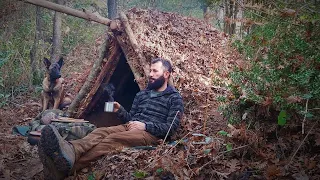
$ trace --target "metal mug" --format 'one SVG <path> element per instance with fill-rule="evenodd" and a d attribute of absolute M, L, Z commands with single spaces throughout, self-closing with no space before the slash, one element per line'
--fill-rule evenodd
<path fill-rule="evenodd" d="M 105 102 L 104 111 L 105 112 L 113 112 L 114 110 L 114 102 Z"/>

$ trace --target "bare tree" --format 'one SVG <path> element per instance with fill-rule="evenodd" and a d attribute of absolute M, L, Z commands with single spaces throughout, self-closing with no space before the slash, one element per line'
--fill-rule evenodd
<path fill-rule="evenodd" d="M 117 0 L 107 0 L 108 17 L 110 19 L 115 19 L 117 15 Z"/>
<path fill-rule="evenodd" d="M 61 31 L 62 17 L 62 13 L 55 11 L 55 13 L 53 23 L 53 41 L 51 55 L 50 61 L 53 62 L 58 60 L 60 55 L 61 55 L 62 44 L 61 41 Z M 56 3 L 59 4 L 64 4 L 64 1 L 62 0 L 56 0 Z"/>
<path fill-rule="evenodd" d="M 238 1 L 230 0 L 224 0 L 224 7 L 225 17 L 224 24 L 224 32 L 228 34 L 235 34 L 236 32 L 236 27 L 237 15 L 239 11 L 239 8 Z"/>
<path fill-rule="evenodd" d="M 35 78 L 39 78 L 40 74 L 39 68 L 39 64 L 37 60 L 37 56 L 38 54 L 37 50 L 38 48 L 39 40 L 43 38 L 42 31 L 43 24 L 42 15 L 43 12 L 41 7 L 37 6 L 36 9 L 36 28 L 35 32 L 34 41 L 33 45 L 30 51 L 30 63 L 31 67 L 30 70 L 30 75 L 29 88 L 32 89 L 33 89 L 33 81 Z"/>

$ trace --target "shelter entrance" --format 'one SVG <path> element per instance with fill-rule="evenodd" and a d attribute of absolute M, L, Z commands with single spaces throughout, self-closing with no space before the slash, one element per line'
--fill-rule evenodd
<path fill-rule="evenodd" d="M 117 66 L 111 77 L 110 81 L 107 83 L 102 83 L 99 88 L 92 100 L 92 102 L 89 106 L 89 110 L 87 114 L 84 119 L 89 121 L 99 127 L 105 126 L 105 127 L 109 126 L 118 125 L 122 123 L 117 117 L 115 113 L 110 113 L 104 112 L 104 106 L 105 102 L 110 101 L 117 101 L 129 112 L 131 108 L 135 96 L 140 90 L 138 84 L 134 80 L 134 76 L 131 70 L 123 53 L 122 52 Z"/>

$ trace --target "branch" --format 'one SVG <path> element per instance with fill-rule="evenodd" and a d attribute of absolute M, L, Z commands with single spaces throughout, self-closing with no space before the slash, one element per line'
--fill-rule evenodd
<path fill-rule="evenodd" d="M 290 165 L 293 159 L 301 147 L 303 143 L 306 139 L 310 133 L 313 129 L 316 124 L 317 124 L 318 120 L 313 124 L 313 125 L 303 140 L 300 144 L 299 146 L 291 158 L 289 162 L 286 166 L 287 167 Z"/>
<path fill-rule="evenodd" d="M 122 12 L 120 12 L 120 18 L 125 29 L 126 34 L 127 34 L 129 41 L 132 46 L 133 49 L 137 55 L 139 60 L 140 65 L 143 69 L 145 76 L 149 74 L 149 64 L 146 59 L 142 52 L 134 34 L 131 27 L 130 26 L 127 16 Z"/>
<path fill-rule="evenodd" d="M 109 25 L 111 21 L 112 20 L 103 17 L 97 14 L 94 14 L 90 12 L 85 11 L 85 12 L 77 10 L 67 7 L 53 3 L 48 1 L 42 0 L 19 0 L 27 3 L 29 3 L 34 5 L 39 6 L 56 11 L 64 13 L 84 19 L 106 25 L 110 26 Z"/>
<path fill-rule="evenodd" d="M 302 134 L 304 134 L 304 129 L 306 120 L 306 116 L 308 111 L 308 105 L 309 99 L 307 99 L 306 104 L 304 115 L 304 118 L 302 124 Z"/>
<path fill-rule="evenodd" d="M 180 111 L 177 111 L 173 120 L 170 126 L 164 139 L 162 145 L 164 144 L 171 129 L 174 121 L 176 119 L 177 115 L 179 112 Z"/>

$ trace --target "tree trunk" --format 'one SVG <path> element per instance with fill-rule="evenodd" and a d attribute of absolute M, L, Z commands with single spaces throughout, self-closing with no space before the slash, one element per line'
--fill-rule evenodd
<path fill-rule="evenodd" d="M 208 6 L 205 4 L 204 3 L 201 7 L 203 11 L 203 17 L 206 22 L 209 23 L 209 17 L 208 10 Z"/>
<path fill-rule="evenodd" d="M 39 64 L 37 60 L 37 52 L 39 40 L 43 38 L 42 31 L 43 22 L 42 19 L 42 8 L 38 6 L 36 8 L 36 27 L 34 41 L 32 48 L 30 51 L 30 63 L 31 67 L 30 70 L 30 74 L 29 89 L 33 89 L 33 81 L 38 78 L 39 78 L 40 74 L 39 69 Z"/>
<path fill-rule="evenodd" d="M 224 9 L 225 13 L 224 18 L 224 32 L 227 34 L 229 34 L 230 21 L 229 16 L 229 0 L 223 0 L 225 1 L 224 4 Z"/>
<path fill-rule="evenodd" d="M 62 48 L 61 39 L 61 30 L 62 18 L 62 14 L 59 12 L 55 11 L 55 13 L 53 23 L 53 41 L 51 55 L 50 61 L 53 62 L 59 61 L 58 60 L 61 55 L 61 46 Z M 56 0 L 56 3 L 59 4 L 63 4 L 63 0 Z"/>
<path fill-rule="evenodd" d="M 231 34 L 236 34 L 236 29 L 237 25 L 236 27 L 237 21 L 238 7 L 238 2 L 234 1 L 233 2 L 233 12 L 232 16 L 233 22 L 231 26 Z"/>
<path fill-rule="evenodd" d="M 110 19 L 115 19 L 117 15 L 117 0 L 107 0 L 108 17 Z"/>

